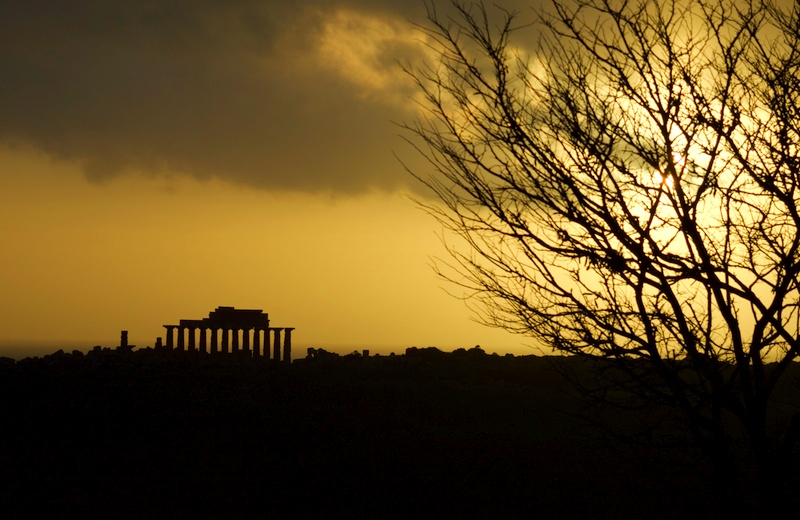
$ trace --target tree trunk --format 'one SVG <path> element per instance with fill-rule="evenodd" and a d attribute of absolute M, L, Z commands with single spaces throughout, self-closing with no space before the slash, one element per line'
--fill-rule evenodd
<path fill-rule="evenodd" d="M 711 489 L 717 503 L 717 517 L 721 519 L 747 519 L 754 518 L 753 513 L 752 501 L 749 500 L 741 481 L 741 473 L 736 464 L 735 456 L 728 447 L 726 441 L 711 441 L 707 446 L 707 450 L 710 456 L 712 469 L 711 482 Z"/>
<path fill-rule="evenodd" d="M 776 449 L 765 436 L 754 447 L 753 457 L 755 469 L 754 473 L 755 483 L 756 506 L 758 517 L 767 520 L 785 517 L 789 507 L 788 493 L 791 453 L 783 453 Z"/>

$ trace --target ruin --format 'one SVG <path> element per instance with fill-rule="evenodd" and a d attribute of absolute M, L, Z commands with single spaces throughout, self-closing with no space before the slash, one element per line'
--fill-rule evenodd
<path fill-rule="evenodd" d="M 173 350 L 235 354 L 247 357 L 271 359 L 275 361 L 291 363 L 291 334 L 294 328 L 290 327 L 270 327 L 268 315 L 259 309 L 238 309 L 220 306 L 210 313 L 208 317 L 200 319 L 181 319 L 178 325 L 163 325 L 166 329 L 166 340 L 163 348 Z M 283 334 L 283 342 L 281 351 L 281 334 Z"/>

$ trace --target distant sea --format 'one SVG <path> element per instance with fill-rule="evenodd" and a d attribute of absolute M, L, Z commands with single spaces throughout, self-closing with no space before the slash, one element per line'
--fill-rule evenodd
<path fill-rule="evenodd" d="M 76 349 L 85 353 L 92 349 L 96 345 L 100 345 L 104 347 L 116 347 L 116 344 L 111 344 L 108 340 L 104 341 L 84 341 L 40 340 L 0 340 L 0 357 L 6 357 L 19 360 L 28 357 L 40 357 L 56 352 L 61 349 L 65 352 L 70 353 Z"/>
<path fill-rule="evenodd" d="M 62 350 L 67 353 L 77 350 L 85 353 L 91 350 L 94 346 L 99 345 L 103 347 L 116 348 L 120 340 L 106 340 L 85 341 L 67 340 L 0 340 L 0 357 L 6 357 L 18 360 L 30 357 L 41 357 Z M 386 355 L 391 353 L 404 354 L 406 347 L 387 347 L 363 346 L 357 347 L 338 345 L 312 345 L 316 348 L 322 348 L 328 351 L 343 355 L 355 352 L 363 353 L 366 349 L 373 355 L 377 354 Z M 296 359 L 306 357 L 308 345 L 301 343 L 293 346 L 291 358 Z M 134 341 L 134 346 L 139 347 L 143 346 Z"/>
<path fill-rule="evenodd" d="M 77 350 L 87 353 L 96 345 L 111 348 L 117 348 L 120 339 L 112 340 L 107 339 L 101 340 L 87 340 L 83 341 L 69 340 L 0 340 L 0 357 L 6 357 L 18 360 L 28 357 L 41 357 L 62 350 L 67 353 Z M 309 347 L 321 348 L 330 352 L 345 355 L 355 352 L 360 353 L 367 351 L 372 355 L 389 355 L 393 353 L 400 355 L 404 354 L 407 346 L 377 346 L 373 345 L 367 346 L 330 345 L 320 344 L 308 345 L 302 342 L 293 346 L 292 353 L 292 359 L 305 358 Z M 510 352 L 516 355 L 539 355 L 543 353 L 528 348 L 518 349 L 497 350 L 500 355 Z M 440 349 L 448 353 L 454 350 L 459 346 L 446 346 Z M 151 346 L 150 342 L 144 345 L 133 340 L 134 347 Z M 496 352 L 492 349 L 487 349 L 488 353 Z M 469 345 L 463 348 L 471 348 Z"/>

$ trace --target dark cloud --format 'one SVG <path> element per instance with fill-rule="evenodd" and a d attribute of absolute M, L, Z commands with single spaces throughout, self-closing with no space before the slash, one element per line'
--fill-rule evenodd
<path fill-rule="evenodd" d="M 33 145 L 53 156 L 81 163 L 90 179 L 102 179 L 128 170 L 179 171 L 200 177 L 216 176 L 240 183 L 265 188 L 356 192 L 373 188 L 391 189 L 410 182 L 391 152 L 400 145 L 392 121 L 412 119 L 408 88 L 395 64 L 395 59 L 408 59 L 418 52 L 408 20 L 424 18 L 424 4 L 404 1 L 301 2 L 274 0 L 187 0 L 135 1 L 79 0 L 68 2 L 0 0 L 0 143 Z"/>

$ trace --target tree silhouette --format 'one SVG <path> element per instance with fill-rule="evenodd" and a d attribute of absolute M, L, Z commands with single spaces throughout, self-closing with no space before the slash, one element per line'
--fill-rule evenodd
<path fill-rule="evenodd" d="M 428 159 L 432 174 L 413 173 L 437 195 L 426 207 L 459 239 L 449 245 L 453 260 L 438 265 L 440 274 L 472 291 L 487 323 L 534 337 L 558 351 L 610 361 L 625 378 L 617 380 L 652 401 L 671 403 L 681 411 L 693 436 L 712 461 L 720 498 L 731 513 L 767 516 L 779 510 L 786 491 L 788 461 L 800 422 L 797 414 L 783 428 L 775 428 L 773 393 L 800 352 L 800 118 L 800 20 L 797 2 L 791 10 L 766 0 L 629 0 L 556 0 L 524 25 L 519 13 L 454 2 L 454 15 L 446 16 L 429 6 L 429 23 L 420 28 L 434 58 L 408 70 L 417 84 L 423 110 L 418 122 L 406 125 L 412 143 Z"/>

